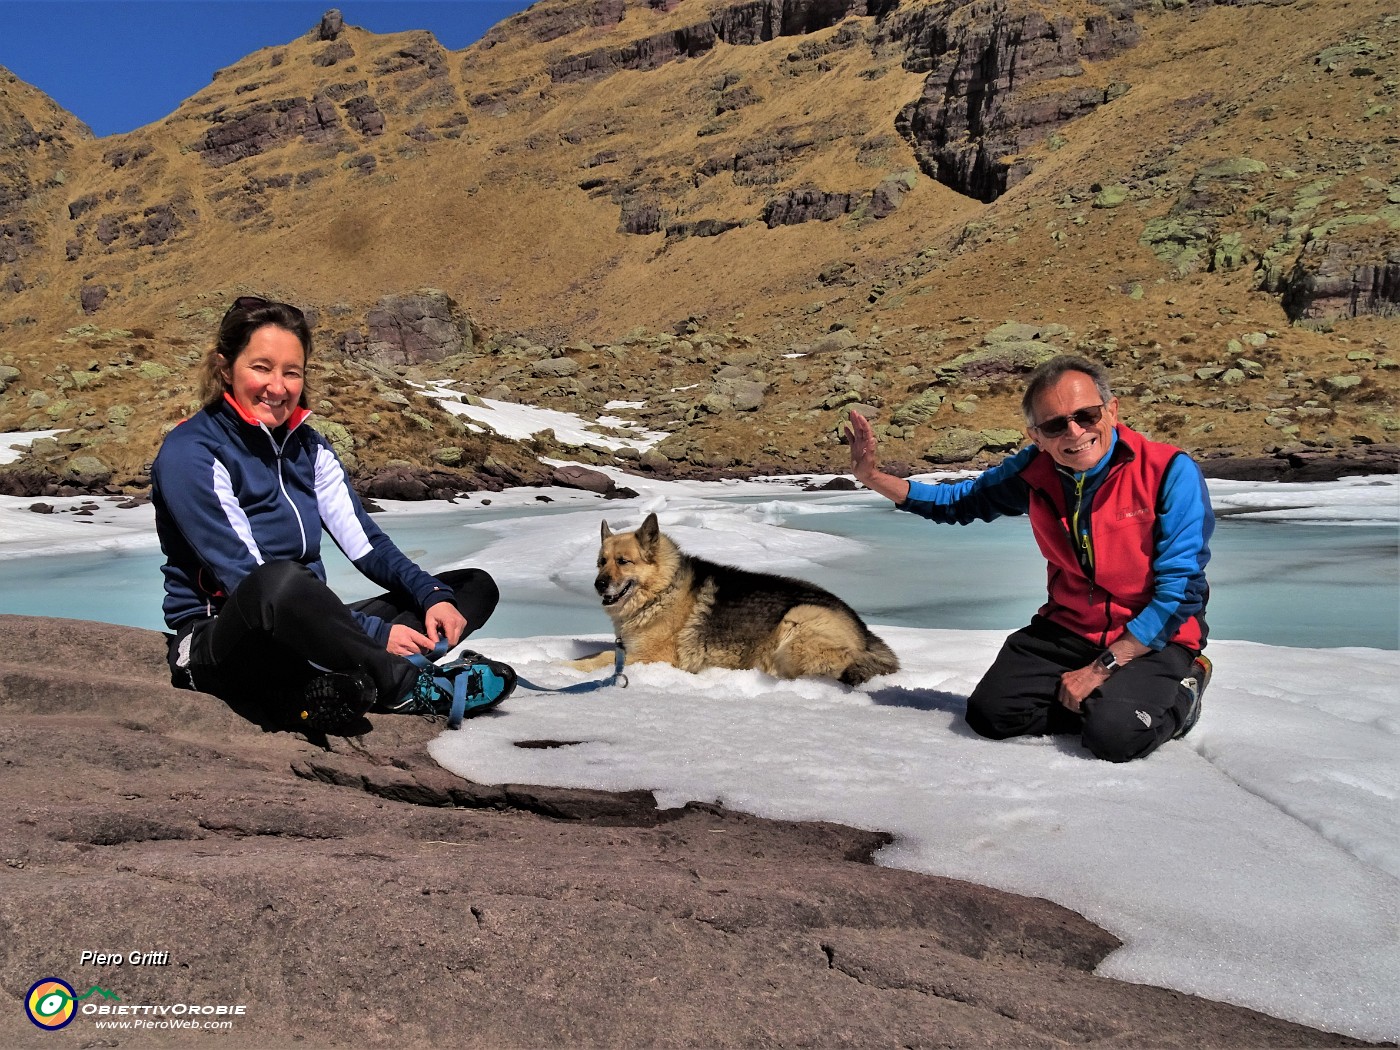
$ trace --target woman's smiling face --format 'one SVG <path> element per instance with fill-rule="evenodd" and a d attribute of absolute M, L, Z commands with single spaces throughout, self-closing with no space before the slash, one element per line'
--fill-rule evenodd
<path fill-rule="evenodd" d="M 248 417 L 260 421 L 271 429 L 285 424 L 299 403 L 304 385 L 305 353 L 296 334 L 270 323 L 255 330 L 244 349 L 226 370 L 224 378 L 233 399 Z"/>

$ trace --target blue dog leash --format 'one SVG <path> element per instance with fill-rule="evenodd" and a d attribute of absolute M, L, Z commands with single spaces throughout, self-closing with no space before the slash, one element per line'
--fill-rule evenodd
<path fill-rule="evenodd" d="M 621 688 L 626 688 L 629 682 L 623 671 L 625 659 L 625 649 L 619 638 L 615 642 L 615 660 L 612 674 L 605 679 L 576 683 L 570 686 L 555 688 L 541 686 L 517 675 L 517 685 L 539 692 L 562 694 L 577 694 L 592 691 L 619 683 Z"/>

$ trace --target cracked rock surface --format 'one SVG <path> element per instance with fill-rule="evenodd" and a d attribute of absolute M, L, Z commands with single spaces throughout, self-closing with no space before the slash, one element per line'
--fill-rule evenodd
<path fill-rule="evenodd" d="M 1091 974 L 1118 941 L 1076 914 L 1046 901 L 869 864 L 887 835 L 829 824 L 771 822 L 701 804 L 659 812 L 649 795 L 471 784 L 434 765 L 423 748 L 440 727 L 419 718 L 374 715 L 359 738 L 320 741 L 260 728 L 209 696 L 169 688 L 159 633 L 65 620 L 0 615 L 0 946 L 0 989 L 16 1005 L 36 980 L 55 975 L 82 991 L 97 983 L 127 1004 L 246 1003 L 231 1032 L 100 1032 L 81 1014 L 62 1035 L 39 1031 L 18 1008 L 0 1011 L 0 1045 L 250 1045 L 447 1047 L 662 1046 L 1325 1046 L 1361 1044 L 1228 1005 Z M 82 951 L 169 957 L 161 964 L 80 965 Z"/>

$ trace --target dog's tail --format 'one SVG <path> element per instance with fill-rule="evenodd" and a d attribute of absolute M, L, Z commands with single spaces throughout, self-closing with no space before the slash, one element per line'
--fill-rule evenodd
<path fill-rule="evenodd" d="M 878 675 L 890 674 L 899 670 L 899 660 L 891 648 L 880 638 L 867 629 L 865 633 L 865 647 L 839 677 L 841 682 L 852 686 L 859 685 Z"/>

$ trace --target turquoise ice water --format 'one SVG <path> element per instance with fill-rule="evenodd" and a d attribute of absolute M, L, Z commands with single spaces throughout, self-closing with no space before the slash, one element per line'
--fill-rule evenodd
<path fill-rule="evenodd" d="M 1246 522 L 1219 520 L 1211 542 L 1212 558 L 1206 573 L 1212 590 L 1206 614 L 1211 637 L 1298 647 L 1362 646 L 1391 649 L 1400 648 L 1400 536 L 1394 528 Z M 842 535 L 861 536 L 880 550 L 854 559 L 851 570 L 876 575 L 884 582 L 861 611 L 870 621 L 915 627 L 1014 629 L 1025 624 L 1044 598 L 1046 570 L 1025 517 L 961 526 L 935 525 L 908 515 L 869 513 L 803 519 L 805 526 Z M 831 587 L 842 594 L 839 579 Z"/>
<path fill-rule="evenodd" d="M 1225 519 L 1218 523 L 1212 543 L 1208 620 L 1212 637 L 1308 648 L 1354 646 L 1400 648 L 1400 541 L 1393 527 L 1276 524 Z M 794 516 L 786 526 L 858 539 L 847 556 L 823 560 L 819 570 L 803 574 L 848 600 L 870 623 L 924 628 L 1012 630 L 1025 624 L 1044 598 L 1045 572 L 1025 518 L 947 527 L 878 507 L 849 508 Z M 0 612 L 88 619 L 161 630 L 161 554 L 152 549 L 0 560 Z M 486 633 L 497 636 L 607 633 L 610 626 L 591 592 L 571 593 L 542 579 L 524 587 L 508 587 Z M 567 512 L 564 507 L 397 515 L 383 523 L 400 547 L 427 567 L 463 562 L 495 538 L 483 530 L 461 528 L 463 522 Z M 332 584 L 347 598 L 364 597 L 375 590 L 332 550 L 328 556 Z"/>

